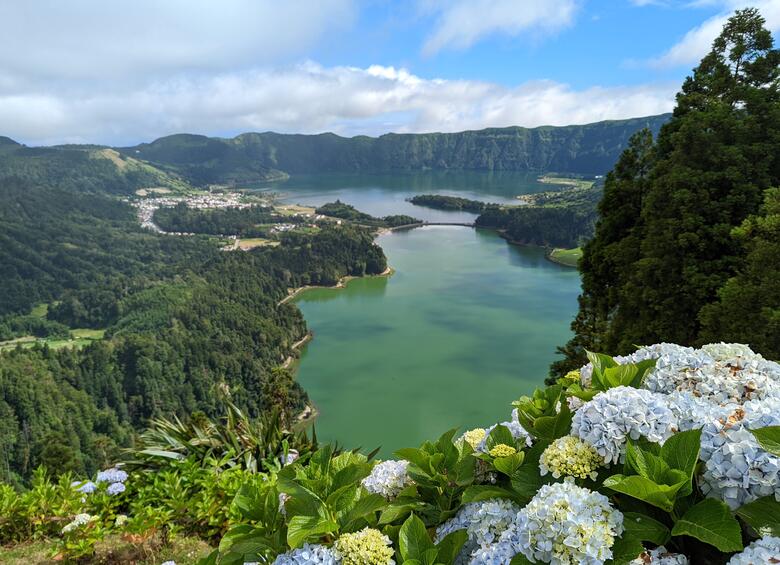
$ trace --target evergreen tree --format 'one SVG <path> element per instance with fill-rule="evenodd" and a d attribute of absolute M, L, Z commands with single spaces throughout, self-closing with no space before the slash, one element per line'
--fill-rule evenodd
<path fill-rule="evenodd" d="M 604 186 L 603 197 L 598 207 L 599 219 L 596 225 L 594 238 L 588 241 L 583 248 L 583 255 L 579 266 L 582 273 L 582 293 L 579 298 L 579 312 L 572 325 L 575 335 L 569 343 L 558 351 L 567 357 L 553 365 L 553 373 L 561 375 L 587 362 L 585 350 L 610 351 L 616 346 L 610 340 L 609 326 L 622 318 L 619 308 L 621 293 L 632 264 L 637 260 L 641 238 L 640 212 L 647 189 L 647 178 L 653 162 L 653 134 L 646 128 L 633 135 L 615 167 L 607 176 Z"/>
<path fill-rule="evenodd" d="M 579 314 L 573 325 L 576 335 L 563 351 L 569 359 L 552 367 L 558 375 L 580 361 L 583 346 L 623 353 L 632 351 L 634 345 L 667 341 L 690 345 L 699 341 L 701 308 L 716 300 L 719 289 L 737 272 L 744 260 L 745 251 L 731 232 L 749 216 L 758 213 L 765 189 L 780 183 L 780 160 L 777 149 L 780 138 L 780 51 L 773 48 L 773 40 L 757 10 L 745 8 L 731 17 L 711 49 L 682 87 L 672 119 L 661 130 L 650 158 L 650 169 L 637 174 L 636 179 L 622 175 L 621 169 L 631 162 L 637 145 L 630 146 L 612 175 L 601 209 L 600 228 L 582 260 L 583 288 Z"/>
<path fill-rule="evenodd" d="M 719 301 L 704 307 L 701 317 L 702 327 L 702 341 L 745 341 L 771 359 L 780 359 L 780 188 L 767 190 L 763 215 L 751 217 L 734 233 L 743 243 L 748 252 L 746 264 L 740 274 L 729 280 L 719 292 Z"/>

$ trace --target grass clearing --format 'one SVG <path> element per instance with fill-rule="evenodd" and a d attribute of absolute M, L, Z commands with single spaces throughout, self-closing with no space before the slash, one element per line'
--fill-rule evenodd
<path fill-rule="evenodd" d="M 97 544 L 95 556 L 88 563 L 113 564 L 157 565 L 166 561 L 173 561 L 178 565 L 190 565 L 207 556 L 213 549 L 204 542 L 196 538 L 184 537 L 175 537 L 168 546 L 156 547 L 149 545 L 140 546 L 123 540 L 118 536 L 109 536 L 103 541 Z M 27 565 L 31 564 L 54 565 L 63 562 L 52 559 L 55 546 L 52 540 L 42 540 L 9 547 L 0 548 L 0 564 L 9 565 Z"/>
<path fill-rule="evenodd" d="M 546 175 L 538 178 L 538 181 L 545 184 L 550 184 L 575 189 L 589 189 L 594 185 L 594 181 L 575 178 Z"/>
<path fill-rule="evenodd" d="M 40 303 L 35 305 L 32 309 L 30 313 L 33 316 L 40 318 L 44 318 L 47 316 L 49 308 L 49 303 Z"/>
<path fill-rule="evenodd" d="M 244 239 L 238 239 L 238 248 L 242 250 L 247 250 L 252 249 L 257 247 L 272 246 L 276 246 L 281 243 L 278 241 L 262 238 L 248 238 Z"/>
<path fill-rule="evenodd" d="M 582 255 L 582 249 L 578 247 L 579 248 L 567 249 L 556 248 L 552 250 L 548 256 L 551 261 L 558 263 L 562 265 L 576 268 L 579 260 Z"/>
<path fill-rule="evenodd" d="M 292 216 L 297 214 L 304 215 L 314 215 L 316 208 L 292 204 L 285 204 L 283 205 L 279 205 L 275 207 L 275 211 L 281 215 L 288 216 Z"/>
<path fill-rule="evenodd" d="M 38 344 L 46 344 L 52 349 L 59 349 L 69 347 L 81 348 L 95 341 L 98 341 L 104 338 L 105 330 L 101 329 L 75 329 L 71 331 L 71 339 L 38 338 L 34 336 L 25 336 L 6 341 L 0 342 L 0 352 L 16 348 L 18 346 L 25 348 L 30 348 Z"/>

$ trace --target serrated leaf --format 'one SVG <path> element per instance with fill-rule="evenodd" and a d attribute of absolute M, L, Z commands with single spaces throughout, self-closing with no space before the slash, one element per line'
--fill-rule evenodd
<path fill-rule="evenodd" d="M 399 533 L 399 547 L 400 553 L 404 561 L 412 559 L 417 559 L 424 562 L 424 553 L 435 547 L 431 540 L 424 523 L 416 515 L 411 514 L 407 520 L 403 524 Z"/>
<path fill-rule="evenodd" d="M 468 538 L 467 530 L 457 530 L 444 537 L 440 543 L 436 546 L 438 550 L 438 560 L 446 565 L 450 565 L 454 562 Z"/>
<path fill-rule="evenodd" d="M 745 504 L 736 511 L 737 515 L 756 531 L 759 536 L 780 536 L 780 502 L 776 501 L 774 496 L 769 496 L 760 498 L 752 502 Z"/>
<path fill-rule="evenodd" d="M 511 476 L 523 462 L 524 456 L 524 452 L 519 452 L 507 457 L 497 458 L 493 460 L 493 466 L 500 472 L 508 476 Z"/>
<path fill-rule="evenodd" d="M 669 512 L 673 509 L 676 492 L 683 486 L 684 480 L 675 485 L 658 484 L 651 480 L 638 475 L 630 476 L 618 475 L 614 475 L 605 479 L 603 485 L 608 488 L 621 493 L 626 494 Z"/>
<path fill-rule="evenodd" d="M 644 547 L 640 540 L 626 533 L 621 537 L 616 539 L 611 549 L 613 556 L 607 563 L 613 565 L 622 565 L 630 563 L 644 551 Z"/>
<path fill-rule="evenodd" d="M 488 485 L 472 485 L 465 490 L 462 497 L 462 501 L 464 504 L 486 500 L 493 498 L 500 498 L 511 499 L 515 498 L 515 494 L 509 490 L 498 486 Z"/>
<path fill-rule="evenodd" d="M 780 426 L 770 426 L 752 430 L 751 431 L 763 449 L 775 455 L 780 456 Z"/>
<path fill-rule="evenodd" d="M 626 533 L 639 540 L 650 542 L 656 545 L 663 545 L 668 541 L 671 534 L 669 528 L 660 522 L 644 514 L 633 512 L 624 512 L 624 519 L 623 524 Z"/>
<path fill-rule="evenodd" d="M 675 524 L 672 530 L 672 536 L 687 535 L 713 546 L 723 552 L 732 552 L 741 551 L 743 547 L 739 522 L 734 518 L 728 506 L 721 501 L 711 498 L 707 498 L 689 509 Z"/>
<path fill-rule="evenodd" d="M 287 541 L 291 548 L 296 548 L 303 544 L 306 539 L 312 536 L 319 536 L 324 534 L 338 531 L 338 524 L 318 516 L 296 516 L 289 520 L 287 536 Z"/>
<path fill-rule="evenodd" d="M 664 444 L 661 448 L 661 456 L 671 468 L 676 469 L 684 473 L 687 477 L 687 481 L 685 486 L 681 490 L 681 495 L 689 495 L 692 491 L 692 480 L 699 458 L 701 438 L 701 429 L 696 429 L 677 433 L 671 436 Z"/>

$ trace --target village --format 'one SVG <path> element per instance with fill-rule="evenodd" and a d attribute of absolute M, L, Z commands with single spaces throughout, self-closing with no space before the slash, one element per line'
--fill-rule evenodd
<path fill-rule="evenodd" d="M 138 220 L 142 227 L 156 233 L 177 236 L 194 236 L 196 233 L 177 231 L 164 231 L 154 220 L 155 212 L 161 208 L 175 207 L 183 203 L 189 208 L 201 210 L 218 209 L 244 209 L 259 206 L 271 206 L 283 216 L 292 218 L 307 219 L 305 223 L 295 223 L 283 222 L 274 224 L 268 231 L 272 234 L 286 233 L 302 227 L 311 229 L 317 227 L 316 222 L 330 220 L 326 216 L 315 213 L 314 209 L 293 205 L 276 205 L 274 197 L 263 197 L 236 192 L 212 192 L 182 196 L 175 196 L 149 189 L 139 193 L 143 198 L 128 200 L 135 209 Z M 247 250 L 257 246 L 258 239 L 242 240 L 235 234 L 211 234 L 230 241 L 221 249 L 226 250 L 242 249 Z M 276 244 L 272 241 L 264 241 L 263 244 Z M 147 194 L 159 194 L 148 198 Z"/>

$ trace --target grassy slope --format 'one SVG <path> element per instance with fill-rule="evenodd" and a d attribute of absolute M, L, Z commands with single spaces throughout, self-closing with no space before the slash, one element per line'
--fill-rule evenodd
<path fill-rule="evenodd" d="M 579 260 L 582 255 L 582 251 L 581 248 L 567 249 L 556 248 L 551 251 L 548 257 L 551 261 L 558 263 L 562 265 L 576 268 Z"/>

